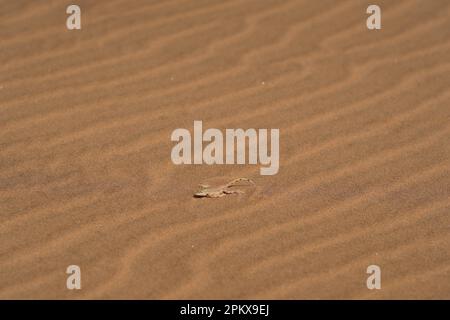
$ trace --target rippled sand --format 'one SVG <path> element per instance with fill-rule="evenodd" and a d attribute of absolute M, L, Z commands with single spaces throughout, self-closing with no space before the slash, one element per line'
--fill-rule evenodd
<path fill-rule="evenodd" d="M 289 299 L 308 298 L 450 298 L 450 142 L 450 2 L 446 0 L 420 1 L 376 1 L 382 7 L 382 31 L 368 31 L 365 23 L 368 1 L 235 1 L 211 0 L 141 1 L 135 0 L 77 1 L 82 11 L 82 31 L 67 31 L 64 1 L 2 1 L 0 18 L 0 298 L 285 298 Z M 202 120 L 206 128 L 280 128 L 280 170 L 276 176 L 260 176 L 258 166 L 174 166 L 170 160 L 170 133 L 177 128 L 192 128 L 193 120 Z M 197 184 L 204 181 L 219 182 L 241 176 L 252 178 L 258 186 L 244 195 L 205 200 L 191 198 Z M 66 290 L 66 269 L 71 263 L 82 267 L 82 291 Z M 374 263 L 382 268 L 382 291 L 366 289 L 366 267 Z"/>

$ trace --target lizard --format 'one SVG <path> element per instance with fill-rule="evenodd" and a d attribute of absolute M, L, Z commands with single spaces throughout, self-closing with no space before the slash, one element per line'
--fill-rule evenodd
<path fill-rule="evenodd" d="M 203 197 L 211 198 L 215 198 L 222 197 L 228 194 L 241 194 L 245 192 L 238 190 L 234 190 L 230 189 L 238 183 L 243 181 L 251 183 L 252 185 L 256 185 L 253 181 L 247 178 L 238 178 L 233 180 L 226 184 L 216 187 L 212 187 L 208 185 L 203 184 L 199 185 L 200 189 L 194 193 L 194 197 L 199 198 L 205 198 Z"/>

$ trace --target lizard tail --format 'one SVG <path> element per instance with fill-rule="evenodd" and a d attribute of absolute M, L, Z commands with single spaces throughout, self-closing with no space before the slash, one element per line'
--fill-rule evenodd
<path fill-rule="evenodd" d="M 227 187 L 230 187 L 235 185 L 238 184 L 238 183 L 243 181 L 251 183 L 252 185 L 256 185 L 255 184 L 251 179 L 245 178 L 239 178 L 235 179 L 231 181 L 227 184 Z"/>

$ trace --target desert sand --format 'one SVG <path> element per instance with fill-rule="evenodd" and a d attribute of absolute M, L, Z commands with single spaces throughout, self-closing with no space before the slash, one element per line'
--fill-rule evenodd
<path fill-rule="evenodd" d="M 108 1 L 75 1 L 82 9 L 82 29 L 69 31 L 65 26 L 67 2 L 61 1 L 1 1 L 0 16 L 0 299 L 181 299 L 252 299 L 450 299 L 450 2 L 446 0 L 420 1 L 375 1 L 382 9 L 382 30 L 369 31 L 366 27 L 366 7 L 374 1 L 171 0 L 165 1 L 112 0 Z M 171 161 L 171 132 L 177 128 L 192 128 L 193 120 L 201 120 L 208 128 L 280 128 L 280 167 L 277 175 L 261 176 L 255 165 L 174 165 Z M 193 199 L 193 193 L 200 182 L 222 183 L 239 176 L 254 179 L 257 188 L 246 188 L 244 195 L 232 195 L 217 199 Z M 81 267 L 82 290 L 66 289 L 66 267 L 73 264 Z M 373 263 L 382 269 L 382 290 L 368 290 L 366 268 Z"/>

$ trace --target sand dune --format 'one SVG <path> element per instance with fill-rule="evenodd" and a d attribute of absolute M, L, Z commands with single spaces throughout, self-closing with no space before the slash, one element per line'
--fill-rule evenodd
<path fill-rule="evenodd" d="M 82 30 L 69 32 L 65 26 L 67 4 L 55 0 L 39 3 L 24 1 L 2 1 L 0 37 L 0 299 L 170 298 L 359 299 L 450 299 L 450 162 L 450 3 L 446 1 L 376 1 L 382 9 L 382 31 L 368 31 L 365 23 L 369 1 L 183 0 L 155 1 L 76 1 L 82 10 Z M 192 127 L 194 120 L 201 120 L 207 128 L 280 128 L 280 171 L 274 176 L 261 176 L 255 165 L 174 165 L 170 160 L 172 130 Z M 235 177 L 251 177 L 258 186 L 242 195 L 213 199 L 192 199 L 192 194 L 199 182 L 219 184 Z M 73 263 L 82 269 L 82 290 L 66 290 L 66 268 Z M 366 268 L 373 263 L 382 267 L 382 290 L 368 290 Z"/>

